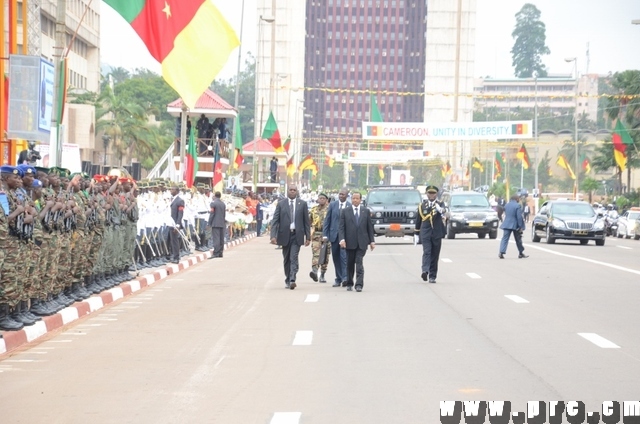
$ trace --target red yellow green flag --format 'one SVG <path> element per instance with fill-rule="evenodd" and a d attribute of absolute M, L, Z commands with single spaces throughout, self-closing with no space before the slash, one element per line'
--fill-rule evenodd
<path fill-rule="evenodd" d="M 292 155 L 288 160 L 286 164 L 286 171 L 288 176 L 292 177 L 295 173 L 296 168 L 294 164 L 294 158 Z"/>
<path fill-rule="evenodd" d="M 285 152 L 286 152 L 288 156 L 290 152 L 291 138 L 291 136 L 288 136 L 284 143 L 283 147 L 284 147 Z"/>
<path fill-rule="evenodd" d="M 626 151 L 627 145 L 633 144 L 633 140 L 629 134 L 628 130 L 625 128 L 620 119 L 617 119 L 616 125 L 612 134 L 612 141 L 614 149 L 614 156 L 616 163 L 622 172 L 626 170 L 627 158 Z"/>
<path fill-rule="evenodd" d="M 379 176 L 380 180 L 383 180 L 385 176 L 384 167 L 383 163 L 382 165 L 381 163 L 378 167 Z"/>
<path fill-rule="evenodd" d="M 241 130 L 239 119 L 239 117 L 236 117 L 234 125 L 234 145 L 235 153 L 234 164 L 233 168 L 237 170 L 243 162 L 243 146 Z"/>
<path fill-rule="evenodd" d="M 496 152 L 494 161 L 495 173 L 496 178 L 502 175 L 505 168 L 505 164 L 501 154 L 498 152 Z"/>
<path fill-rule="evenodd" d="M 162 66 L 162 75 L 169 85 L 174 88 L 188 107 L 193 108 L 197 101 L 226 63 L 230 54 L 240 43 L 233 29 L 211 0 L 106 0 L 104 1 L 123 17 L 133 28 L 145 44 L 151 54 Z"/>
<path fill-rule="evenodd" d="M 570 165 L 566 159 L 564 155 L 559 155 L 559 156 L 556 163 L 562 168 L 566 170 L 571 178 L 575 180 L 576 176 Z"/>
<path fill-rule="evenodd" d="M 223 190 L 222 164 L 220 160 L 219 144 L 216 142 L 214 157 L 214 174 L 212 180 L 212 186 L 213 192 L 217 191 L 222 192 Z"/>
<path fill-rule="evenodd" d="M 333 167 L 335 162 L 334 158 L 330 155 L 325 154 L 325 155 L 326 164 L 331 168 Z"/>
<path fill-rule="evenodd" d="M 282 147 L 281 137 L 274 117 L 271 111 L 262 134 L 262 138 L 269 140 L 276 152 L 280 153 L 285 151 L 283 145 Z"/>
<path fill-rule="evenodd" d="M 194 128 L 192 127 L 190 132 L 188 146 L 185 159 L 186 161 L 186 167 L 184 179 L 187 186 L 189 189 L 193 186 L 198 169 L 197 148 L 196 141 L 194 135 Z"/>
<path fill-rule="evenodd" d="M 529 169 L 530 163 L 528 154 L 525 146 L 523 142 L 520 149 L 517 154 L 517 158 L 521 160 L 522 161 L 522 165 L 524 169 Z"/>
<path fill-rule="evenodd" d="M 585 173 L 586 174 L 590 173 L 592 169 L 588 158 L 584 158 L 582 162 L 582 168 Z"/>
<path fill-rule="evenodd" d="M 478 169 L 480 173 L 484 172 L 484 167 L 481 161 L 476 157 L 473 161 L 472 167 Z"/>

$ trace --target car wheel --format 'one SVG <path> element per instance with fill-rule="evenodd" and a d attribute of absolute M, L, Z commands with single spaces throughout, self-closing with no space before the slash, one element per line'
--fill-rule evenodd
<path fill-rule="evenodd" d="M 580 244 L 583 245 L 587 245 L 589 240 L 579 240 Z"/>
<path fill-rule="evenodd" d="M 455 237 L 455 233 L 451 225 L 449 224 L 447 224 L 447 229 L 446 227 L 447 233 L 446 232 L 447 239 L 454 239 Z"/>
<path fill-rule="evenodd" d="M 622 232 L 618 230 L 616 235 L 618 239 L 619 238 L 622 238 L 623 236 Z"/>
<path fill-rule="evenodd" d="M 640 236 L 639 234 L 635 234 L 634 236 L 634 240 L 640 240 Z"/>
<path fill-rule="evenodd" d="M 532 234 L 531 236 L 532 242 L 540 242 L 541 239 L 540 238 L 536 233 L 535 228 L 535 226 L 532 226 Z"/>
<path fill-rule="evenodd" d="M 551 234 L 551 232 L 549 226 L 547 226 L 546 231 L 546 243 L 549 244 L 555 244 L 555 239 Z"/>
<path fill-rule="evenodd" d="M 490 231 L 489 234 L 489 238 L 492 239 L 496 239 L 498 235 L 498 231 L 496 230 L 492 231 Z"/>
<path fill-rule="evenodd" d="M 599 246 L 604 246 L 605 244 L 605 239 L 603 238 L 604 239 L 599 239 L 595 240 L 596 245 Z"/>
<path fill-rule="evenodd" d="M 478 238 L 483 239 L 485 238 L 487 234 L 485 233 L 478 233 Z"/>

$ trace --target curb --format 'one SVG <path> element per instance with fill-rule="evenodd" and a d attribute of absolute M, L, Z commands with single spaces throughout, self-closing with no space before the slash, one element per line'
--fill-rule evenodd
<path fill-rule="evenodd" d="M 44 317 L 33 325 L 29 326 L 17 331 L 0 332 L 0 355 L 8 353 L 25 344 L 33 341 L 44 335 L 103 308 L 112 303 L 166 278 L 190 267 L 211 257 L 211 250 L 184 259 L 178 264 L 168 264 L 160 269 L 130 281 L 124 282 L 117 286 L 78 302 L 61 310 L 53 315 Z M 256 237 L 255 232 L 244 237 L 225 243 L 225 250 L 246 242 Z"/>

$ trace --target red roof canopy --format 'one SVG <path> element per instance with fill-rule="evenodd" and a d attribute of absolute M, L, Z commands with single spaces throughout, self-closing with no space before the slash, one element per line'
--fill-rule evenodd
<path fill-rule="evenodd" d="M 191 115 L 208 114 L 227 117 L 233 117 L 237 116 L 237 113 L 233 107 L 213 91 L 207 89 L 200 97 L 196 103 L 195 108 L 189 109 L 188 114 Z M 180 98 L 167 105 L 167 111 L 173 115 L 178 116 L 182 109 L 184 102 Z"/>
<path fill-rule="evenodd" d="M 244 145 L 242 149 L 244 156 L 253 156 L 254 148 L 257 154 L 263 156 L 267 154 L 274 156 L 286 156 L 286 153 L 276 153 L 275 149 L 269 140 L 261 138 L 259 138 L 251 141 Z"/>

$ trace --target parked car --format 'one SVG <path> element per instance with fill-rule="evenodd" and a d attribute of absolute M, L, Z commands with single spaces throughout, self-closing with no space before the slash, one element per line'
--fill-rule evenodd
<path fill-rule="evenodd" d="M 543 203 L 538 213 L 534 218 L 532 224 L 532 242 L 539 242 L 544 237 L 547 244 L 554 244 L 557 239 L 578 240 L 582 245 L 586 245 L 590 240 L 594 240 L 597 246 L 605 245 L 604 221 L 587 202 L 566 200 L 553 200 Z"/>
<path fill-rule="evenodd" d="M 632 237 L 636 240 L 640 239 L 640 234 L 638 231 L 640 224 L 638 220 L 640 219 L 640 208 L 632 207 L 618 218 L 618 225 L 617 234 L 618 238 L 626 237 L 627 239 Z"/>
<path fill-rule="evenodd" d="M 488 234 L 491 239 L 497 238 L 499 221 L 497 212 L 492 209 L 486 196 L 483 194 L 473 191 L 460 191 L 456 192 L 444 193 L 441 198 L 447 209 L 444 217 L 448 239 L 454 239 L 456 234 L 465 233 L 476 233 L 479 238 L 485 238 Z"/>
<path fill-rule="evenodd" d="M 367 194 L 367 200 L 366 205 L 370 211 L 374 229 L 375 236 L 397 237 L 412 236 L 415 232 L 415 224 L 418 217 L 417 211 L 422 199 L 420 192 L 414 186 L 372 186 Z"/>

